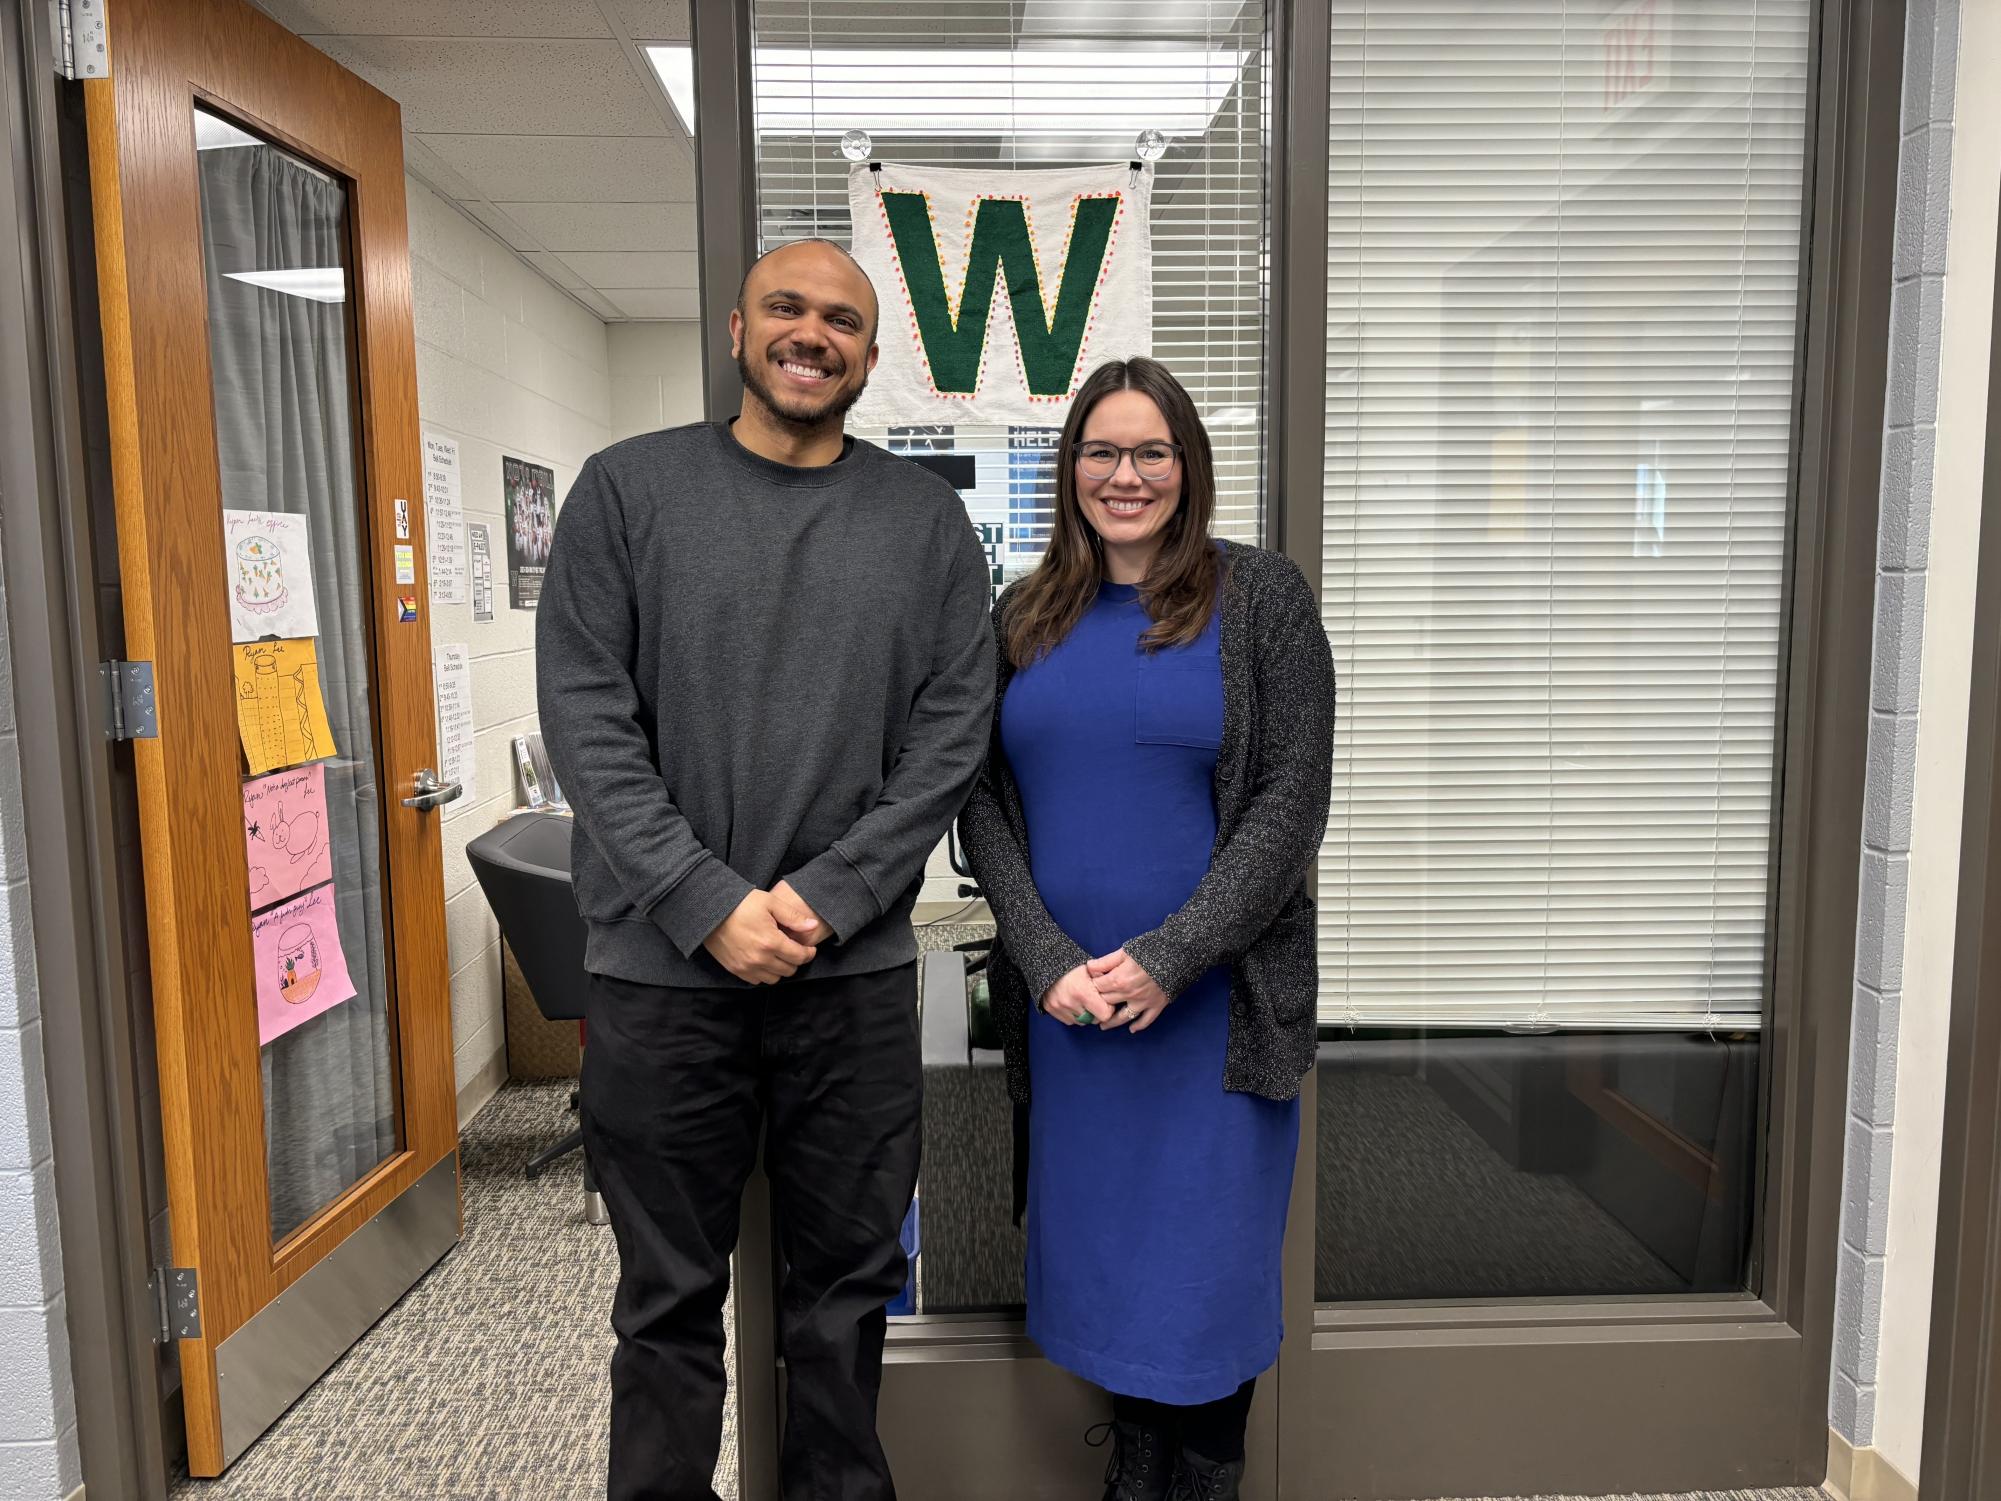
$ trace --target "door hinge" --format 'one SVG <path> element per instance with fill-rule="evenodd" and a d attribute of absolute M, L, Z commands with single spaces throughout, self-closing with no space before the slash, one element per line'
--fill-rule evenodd
<path fill-rule="evenodd" d="M 71 80 L 109 77 L 107 0 L 51 0 L 52 34 L 57 44 L 57 62 L 62 76 Z"/>
<path fill-rule="evenodd" d="M 159 1321 L 158 1342 L 164 1345 L 183 1339 L 199 1339 L 202 1333 L 197 1272 L 194 1268 L 160 1267 L 154 1269 L 152 1278 Z"/>
<path fill-rule="evenodd" d="M 114 660 L 101 665 L 108 705 L 107 738 L 119 741 L 158 737 L 158 727 L 152 663 Z"/>

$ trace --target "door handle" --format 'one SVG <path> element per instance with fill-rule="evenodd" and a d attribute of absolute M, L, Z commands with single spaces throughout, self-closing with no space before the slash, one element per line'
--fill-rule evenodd
<path fill-rule="evenodd" d="M 434 809 L 459 798 L 463 789 L 460 783 L 441 783 L 432 768 L 419 769 L 414 778 L 414 795 L 401 799 L 404 806 L 422 811 Z"/>

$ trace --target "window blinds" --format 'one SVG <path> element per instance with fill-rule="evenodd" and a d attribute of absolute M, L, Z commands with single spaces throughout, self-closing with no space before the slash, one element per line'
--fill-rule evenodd
<path fill-rule="evenodd" d="M 1810 42 L 1808 0 L 1641 0 L 1621 5 L 1538 0 L 1334 0 L 1323 605 L 1343 684 L 1332 812 L 1320 864 L 1322 1021 L 1350 1025 L 1750 1029 L 1763 1004 Z"/>
<path fill-rule="evenodd" d="M 753 9 L 753 74 L 759 227 L 763 248 L 809 235 L 848 244 L 847 171 L 838 141 L 852 127 L 870 133 L 875 159 L 963 167 L 1057 167 L 1129 160 L 1140 131 L 1158 128 L 1172 140 L 1153 170 L 1154 353 L 1188 385 L 1217 446 L 1218 534 L 1253 542 L 1260 536 L 1264 393 L 1266 56 L 1263 0 L 758 0 Z M 1009 577 L 1030 568 L 1045 546 L 1054 491 L 1054 428 L 963 425 L 914 431 L 854 430 L 898 450 L 933 449 L 974 455 L 979 484 L 966 498 L 971 512 L 1001 543 Z"/>

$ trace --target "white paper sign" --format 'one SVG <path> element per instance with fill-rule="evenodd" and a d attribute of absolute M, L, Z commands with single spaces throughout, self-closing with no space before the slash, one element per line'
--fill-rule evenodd
<path fill-rule="evenodd" d="M 425 434 L 425 518 L 427 530 L 430 598 L 433 604 L 464 604 L 467 600 L 466 534 L 463 514 L 459 446 L 457 440 L 429 433 Z"/>
<path fill-rule="evenodd" d="M 229 594 L 233 642 L 252 642 L 269 637 L 293 640 L 317 637 L 318 629 L 307 518 L 302 515 L 261 511 L 225 509 L 225 579 Z"/>
<path fill-rule="evenodd" d="M 463 787 L 460 803 L 468 805 L 476 800 L 474 769 L 474 732 L 469 652 L 465 643 L 447 643 L 434 646 L 434 692 L 436 698 L 440 781 L 458 783 Z"/>
<path fill-rule="evenodd" d="M 467 526 L 469 565 L 474 622 L 489 623 L 493 620 L 493 583 L 489 529 L 487 525 L 475 523 Z"/>

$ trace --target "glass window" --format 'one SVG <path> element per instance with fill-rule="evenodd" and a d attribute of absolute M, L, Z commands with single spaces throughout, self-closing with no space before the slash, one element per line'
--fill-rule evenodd
<path fill-rule="evenodd" d="M 1794 3 L 1336 0 L 1333 31 L 1323 601 L 1342 686 L 1332 814 L 1321 860 L 1321 1298 L 1687 1291 L 1744 1285 L 1756 1175 L 1752 1141 L 1764 1006 L 1811 6 Z"/>
<path fill-rule="evenodd" d="M 1110 0 L 758 0 L 753 9 L 757 203 L 762 248 L 809 235 L 849 243 L 848 172 L 839 141 L 850 128 L 868 131 L 876 160 L 953 167 L 1068 167 L 1131 160 L 1141 131 L 1165 131 L 1170 147 L 1153 169 L 1153 351 L 1189 388 L 1216 444 L 1219 535 L 1252 542 L 1261 536 L 1265 321 L 1266 14 L 1262 0 Z M 976 967 L 962 999 L 926 984 L 925 1164 L 907 1240 L 918 1248 L 909 1289 L 891 1312 L 940 1314 L 1016 1310 L 1022 1301 L 1022 1238 L 1012 1216 L 1012 1113 Z M 1004 582 L 1030 569 L 1046 547 L 1054 495 L 1055 427 L 978 425 L 886 430 L 851 424 L 851 431 L 917 459 L 949 455 L 974 463 L 963 497 Z M 939 1003 L 965 1007 L 964 1017 L 932 1014 Z"/>

